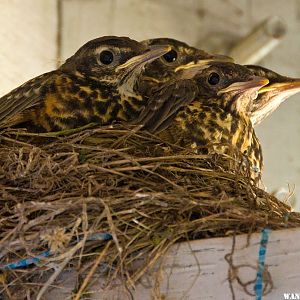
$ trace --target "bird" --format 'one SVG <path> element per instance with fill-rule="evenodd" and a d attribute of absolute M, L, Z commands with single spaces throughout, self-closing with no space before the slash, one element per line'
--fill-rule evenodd
<path fill-rule="evenodd" d="M 155 101 L 157 106 L 160 100 L 150 101 L 160 88 L 169 83 L 180 79 L 180 84 L 185 86 L 181 89 L 176 89 L 177 94 L 176 96 L 174 90 L 170 89 L 169 92 L 172 92 L 172 96 L 176 97 L 177 101 L 173 101 L 172 110 L 175 113 L 182 105 L 188 103 L 183 99 L 193 99 L 192 94 L 198 89 L 193 86 L 193 81 L 181 80 L 191 78 L 197 73 L 201 71 L 199 67 L 201 65 L 207 66 L 210 62 L 233 62 L 232 58 L 228 56 L 217 54 L 211 54 L 198 48 L 193 47 L 182 41 L 172 38 L 159 38 L 154 38 L 141 41 L 144 44 L 149 47 L 166 45 L 170 46 L 171 50 L 152 62 L 146 65 L 143 75 L 142 80 L 140 80 L 138 89 L 145 99 L 145 105 L 141 109 L 141 114 L 131 122 L 134 124 L 140 124 L 145 122 L 145 113 L 150 111 L 145 106 L 151 106 Z M 142 124 L 142 129 L 151 129 L 144 124 Z M 147 118 L 151 119 L 152 114 L 148 114 Z M 190 95 L 184 95 L 181 93 L 187 93 Z"/>
<path fill-rule="evenodd" d="M 85 44 L 72 56 L 56 70 L 43 74 L 32 79 L 0 98 L 0 128 L 21 124 L 29 124 L 29 127 L 38 132 L 58 131 L 78 127 L 92 122 L 103 124 L 109 124 L 115 121 L 122 121 L 132 119 L 138 113 L 144 99 L 137 89 L 139 78 L 146 64 L 169 52 L 171 48 L 166 45 L 154 46 L 147 46 L 127 37 L 105 36 L 90 41 Z"/>
<path fill-rule="evenodd" d="M 182 77 L 187 78 L 187 73 L 190 77 L 194 76 L 193 68 L 189 67 L 194 64 L 197 65 L 200 61 L 203 63 L 208 63 L 212 57 L 214 61 L 234 62 L 234 59 L 228 56 L 222 55 L 212 55 L 202 50 L 175 39 L 165 38 L 156 38 L 142 41 L 147 45 L 158 45 L 167 44 L 172 47 L 172 51 L 145 67 L 148 72 L 147 80 L 152 81 L 155 89 L 160 78 L 160 82 L 166 82 L 175 77 L 178 78 Z M 260 123 L 279 107 L 279 105 L 287 99 L 300 91 L 300 79 L 283 76 L 269 69 L 256 65 L 245 65 L 254 75 L 264 77 L 269 80 L 269 84 L 260 89 L 257 97 L 253 102 L 251 108 L 251 120 L 254 127 Z M 147 89 L 151 94 L 151 90 L 148 83 Z M 182 72 L 182 66 L 185 66 L 185 71 L 189 72 Z M 162 77 L 158 75 L 162 73 Z M 197 68 L 195 69 L 197 73 Z"/>
<path fill-rule="evenodd" d="M 271 114 L 287 99 L 295 94 L 300 92 L 300 78 L 293 78 L 281 75 L 273 71 L 263 67 L 256 65 L 246 65 L 247 69 L 249 69 L 254 75 L 259 76 L 265 77 L 269 80 L 269 84 L 260 89 L 257 98 L 253 102 L 250 115 L 253 126 L 255 126 L 259 124 Z"/>
<path fill-rule="evenodd" d="M 154 61 L 146 65 L 143 75 L 143 79 L 140 84 L 139 88 L 145 97 L 151 97 L 152 88 L 156 88 L 171 80 L 171 79 L 181 77 L 180 67 L 192 65 L 197 62 L 199 65 L 199 62 L 206 63 L 215 61 L 222 62 L 233 62 L 232 58 L 228 56 L 217 54 L 211 54 L 198 48 L 193 47 L 182 41 L 172 38 L 161 38 L 154 38 L 141 41 L 141 43 L 149 47 L 167 45 L 171 47 L 170 51 Z M 190 77 L 194 76 L 191 72 Z M 187 73 L 186 71 L 185 77 L 187 77 Z"/>
<path fill-rule="evenodd" d="M 269 83 L 268 79 L 261 77 L 255 76 L 245 67 L 234 63 L 218 62 L 211 62 L 206 64 L 200 64 L 199 72 L 195 74 L 196 65 L 183 66 L 184 69 L 192 68 L 195 75 L 191 78 L 180 78 L 169 82 L 157 89 L 149 101 L 148 105 L 140 115 L 139 122 L 149 131 L 170 142 L 194 149 L 198 153 L 207 153 L 230 154 L 233 148 L 246 158 L 249 165 L 251 178 L 256 182 L 260 181 L 263 164 L 262 149 L 251 122 L 249 113 L 253 100 L 257 97 L 259 89 Z"/>

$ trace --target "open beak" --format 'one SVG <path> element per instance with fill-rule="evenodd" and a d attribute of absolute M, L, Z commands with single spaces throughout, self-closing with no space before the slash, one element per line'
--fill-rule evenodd
<path fill-rule="evenodd" d="M 243 92 L 247 90 L 258 91 L 263 87 L 269 83 L 269 80 L 263 77 L 255 76 L 253 76 L 251 80 L 243 82 L 236 82 L 227 87 L 223 89 L 218 92 L 218 95 L 223 94 L 229 92 Z"/>
<path fill-rule="evenodd" d="M 149 47 L 150 50 L 140 55 L 135 56 L 130 59 L 123 64 L 119 66 L 116 68 L 116 72 L 117 72 L 122 69 L 135 69 L 136 67 L 140 67 L 145 65 L 145 64 L 149 63 L 162 56 L 168 52 L 172 49 L 170 46 L 164 45 L 154 45 Z"/>

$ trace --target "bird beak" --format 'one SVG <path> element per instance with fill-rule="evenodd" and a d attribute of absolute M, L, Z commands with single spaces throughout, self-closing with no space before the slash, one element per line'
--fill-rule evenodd
<path fill-rule="evenodd" d="M 197 72 L 209 67 L 211 63 L 218 62 L 233 62 L 233 59 L 230 57 L 223 55 L 212 55 L 211 58 L 205 59 L 200 59 L 195 62 L 196 61 L 192 61 L 187 64 L 178 66 L 175 70 L 175 72 L 177 72 L 181 70 L 187 70 L 194 69 L 193 72 L 197 73 Z"/>
<path fill-rule="evenodd" d="M 243 92 L 247 90 L 251 90 L 256 91 L 260 90 L 260 89 L 269 83 L 269 80 L 263 77 L 255 76 L 253 76 L 251 80 L 243 82 L 236 82 L 227 87 L 223 89 L 218 92 L 218 95 L 230 92 Z"/>
<path fill-rule="evenodd" d="M 286 82 L 275 83 L 271 83 L 268 85 L 263 87 L 259 90 L 257 99 L 254 104 L 251 116 L 251 120 L 254 126 L 260 123 L 274 111 L 278 108 L 280 104 L 284 102 L 287 99 L 300 91 L 300 79 L 285 78 Z"/>
<path fill-rule="evenodd" d="M 299 92 L 300 92 L 300 79 L 291 79 L 284 82 L 274 83 L 265 86 L 259 90 L 259 94 L 268 93 L 274 94 L 278 94 L 283 93 L 283 94 L 288 93 L 290 96 Z"/>
<path fill-rule="evenodd" d="M 123 64 L 119 66 L 116 68 L 116 72 L 117 72 L 122 69 L 134 69 L 137 67 L 143 66 L 148 63 L 149 63 L 162 56 L 168 52 L 172 49 L 170 46 L 164 45 L 154 45 L 149 47 L 150 50 L 140 55 L 135 56 L 130 59 Z"/>
<path fill-rule="evenodd" d="M 198 60 L 189 62 L 188 64 L 178 66 L 174 71 L 176 72 L 181 71 L 182 71 L 181 76 L 181 78 L 186 79 L 190 79 L 197 75 L 197 74 L 205 69 L 210 67 L 212 63 L 219 62 L 233 62 L 233 58 L 223 55 L 212 55 L 211 58 L 206 59 L 200 58 Z"/>
<path fill-rule="evenodd" d="M 234 59 L 232 57 L 224 55 L 218 54 L 213 54 L 212 57 L 212 59 L 216 60 L 214 61 L 223 62 L 227 62 L 234 63 Z"/>

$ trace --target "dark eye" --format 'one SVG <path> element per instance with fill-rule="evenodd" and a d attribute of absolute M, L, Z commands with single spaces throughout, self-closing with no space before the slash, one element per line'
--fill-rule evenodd
<path fill-rule="evenodd" d="M 211 85 L 215 85 L 219 83 L 220 82 L 220 78 L 219 74 L 218 74 L 214 72 L 213 72 L 209 75 L 208 79 L 208 83 Z"/>
<path fill-rule="evenodd" d="M 99 58 L 101 63 L 107 65 L 111 64 L 113 62 L 114 58 L 114 56 L 112 52 L 108 50 L 105 50 L 101 52 Z"/>
<path fill-rule="evenodd" d="M 176 61 L 177 57 L 177 52 L 174 50 L 170 50 L 170 51 L 163 55 L 163 57 L 165 60 L 166 61 L 170 63 Z"/>

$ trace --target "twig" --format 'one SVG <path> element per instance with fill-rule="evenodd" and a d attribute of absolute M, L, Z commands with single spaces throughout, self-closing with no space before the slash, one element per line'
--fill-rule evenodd
<path fill-rule="evenodd" d="M 106 245 L 104 249 L 100 252 L 93 265 L 91 269 L 85 278 L 83 282 L 80 287 L 79 291 L 76 294 L 74 298 L 74 300 L 79 300 L 82 294 L 88 285 L 90 281 L 91 277 L 92 277 L 101 261 L 106 254 L 108 250 L 111 245 L 112 241 L 109 241 Z"/>

